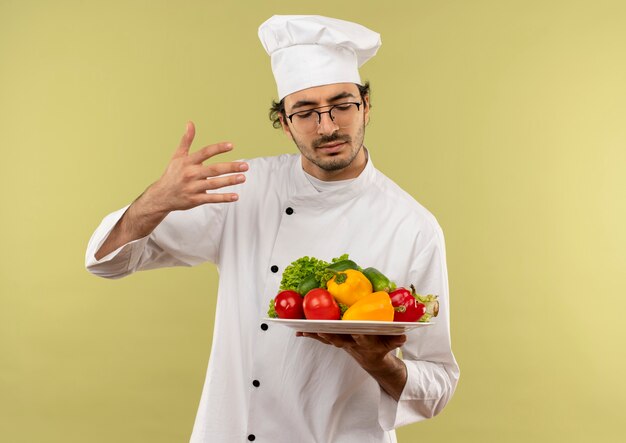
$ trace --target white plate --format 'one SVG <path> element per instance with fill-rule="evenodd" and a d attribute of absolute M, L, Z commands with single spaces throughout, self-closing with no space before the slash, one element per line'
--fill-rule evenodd
<path fill-rule="evenodd" d="M 297 331 L 315 333 L 353 334 L 374 335 L 400 335 L 416 328 L 428 326 L 433 324 L 433 322 L 395 322 L 373 321 L 354 321 L 332 320 L 299 320 L 272 318 L 267 318 L 263 320 L 266 321 L 289 327 Z"/>

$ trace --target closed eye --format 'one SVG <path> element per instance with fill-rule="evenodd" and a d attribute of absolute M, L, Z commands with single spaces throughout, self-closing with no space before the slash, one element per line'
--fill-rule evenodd
<path fill-rule="evenodd" d="M 293 115 L 301 119 L 306 119 L 311 117 L 315 112 L 313 111 L 305 111 L 294 114 Z"/>
<path fill-rule="evenodd" d="M 334 109 L 337 109 L 341 111 L 345 111 L 350 109 L 352 105 L 352 103 L 349 103 L 345 104 L 339 104 L 334 106 Z"/>

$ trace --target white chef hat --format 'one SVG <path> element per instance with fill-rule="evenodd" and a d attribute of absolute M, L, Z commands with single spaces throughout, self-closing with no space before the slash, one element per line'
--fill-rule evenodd
<path fill-rule="evenodd" d="M 342 82 L 361 83 L 358 68 L 375 55 L 381 44 L 380 35 L 359 24 L 337 19 L 312 15 L 275 15 L 259 26 L 258 35 L 266 51 L 271 57 L 272 70 L 277 84 L 279 100 L 291 93 L 311 87 Z"/>

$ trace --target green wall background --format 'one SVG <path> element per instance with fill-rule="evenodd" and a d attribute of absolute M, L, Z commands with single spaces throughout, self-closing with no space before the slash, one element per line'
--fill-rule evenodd
<path fill-rule="evenodd" d="M 267 121 L 267 108 L 276 93 L 268 59 L 256 37 L 257 26 L 272 14 L 315 13 L 357 21 L 382 33 L 383 45 L 378 55 L 363 68 L 362 76 L 372 82 L 373 115 L 365 137 L 376 164 L 437 216 L 446 234 L 452 303 L 453 348 L 463 371 L 457 393 L 445 411 L 433 420 L 399 429 L 402 442 L 619 442 L 626 400 L 624 337 L 626 234 L 626 5 L 624 1 L 317 1 L 305 7 L 295 1 L 233 2 L 189 1 L 0 1 L 0 12 L 0 440 L 4 442 L 188 442 L 204 378 L 211 343 L 217 272 L 212 265 L 140 273 L 119 281 L 100 280 L 84 271 L 84 249 L 92 232 L 104 215 L 128 203 L 161 174 L 189 119 L 197 123 L 196 147 L 227 139 L 237 144 L 229 159 L 293 152 L 296 147 Z"/>

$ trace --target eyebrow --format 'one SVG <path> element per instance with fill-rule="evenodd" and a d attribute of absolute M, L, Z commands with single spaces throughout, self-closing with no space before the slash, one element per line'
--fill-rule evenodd
<path fill-rule="evenodd" d="M 345 91 L 338 94 L 328 99 L 328 102 L 334 102 L 346 98 L 357 98 L 353 94 Z M 319 104 L 317 102 L 305 100 L 300 100 L 295 103 L 292 107 L 290 112 L 292 112 L 296 109 L 306 106 L 315 105 Z"/>

